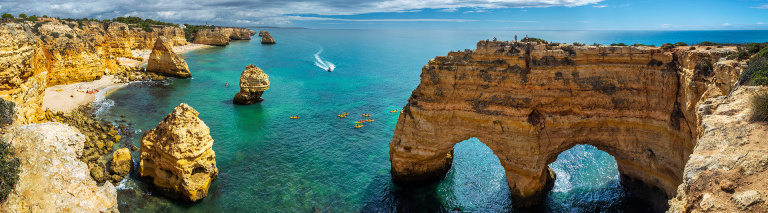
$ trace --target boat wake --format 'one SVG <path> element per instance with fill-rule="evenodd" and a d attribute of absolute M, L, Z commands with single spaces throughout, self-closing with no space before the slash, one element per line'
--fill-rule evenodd
<path fill-rule="evenodd" d="M 329 61 L 323 60 L 320 56 L 320 55 L 323 51 L 322 47 L 314 56 L 315 59 L 314 64 L 324 70 L 329 71 L 329 72 L 334 70 L 335 68 L 335 64 L 334 64 Z"/>

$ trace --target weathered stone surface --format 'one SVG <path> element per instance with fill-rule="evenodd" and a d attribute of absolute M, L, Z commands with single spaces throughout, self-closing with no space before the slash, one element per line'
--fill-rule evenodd
<path fill-rule="evenodd" d="M 263 36 L 261 42 L 263 44 L 276 44 L 276 43 L 272 36 L 268 35 L 267 36 Z"/>
<path fill-rule="evenodd" d="M 113 152 L 112 162 L 111 160 L 110 164 L 110 169 L 111 173 L 119 175 L 120 177 L 124 177 L 128 175 L 132 168 L 133 164 L 132 157 L 128 148 L 122 148 Z"/>
<path fill-rule="evenodd" d="M 210 184 L 218 175 L 215 159 L 215 154 L 212 149 L 213 141 L 210 135 L 210 130 L 198 117 L 199 113 L 191 107 L 183 103 L 178 106 L 155 128 L 146 132 L 141 138 L 139 176 L 146 179 L 153 184 L 164 194 L 173 198 L 190 201 L 197 201 L 207 196 Z"/>
<path fill-rule="evenodd" d="M 225 35 L 219 32 L 217 32 L 211 29 L 199 29 L 195 34 L 195 38 L 193 42 L 194 43 L 211 45 L 218 46 L 225 46 L 229 44 L 230 39 L 228 35 Z"/>
<path fill-rule="evenodd" d="M 768 207 L 762 198 L 768 191 L 768 158 L 768 124 L 757 122 L 748 122 L 752 111 L 748 108 L 750 99 L 753 95 L 762 92 L 768 91 L 766 87 L 757 87 L 741 86 L 728 96 L 723 96 L 707 99 L 697 106 L 697 116 L 700 120 L 699 132 L 701 136 L 684 169 L 683 183 L 677 188 L 677 196 L 669 201 L 670 207 L 669 212 L 768 212 Z"/>
<path fill-rule="evenodd" d="M 174 53 L 169 41 L 164 36 L 159 36 L 156 40 L 156 42 L 148 61 L 148 65 L 145 71 L 154 72 L 163 75 L 184 78 L 192 77 L 187 64 L 181 57 Z"/>
<path fill-rule="evenodd" d="M 48 68 L 50 64 L 46 57 L 43 44 L 39 38 L 33 34 L 29 26 L 13 23 L 1 24 L 0 27 L 0 46 L 0 52 L 3 52 L 3 57 L 0 57 L 0 98 L 9 101 L 14 102 L 16 106 L 15 124 L 26 124 L 38 121 L 43 117 L 42 102 L 47 82 Z"/>
<path fill-rule="evenodd" d="M 269 88 L 270 82 L 267 75 L 259 68 L 253 65 L 248 65 L 241 75 L 240 80 L 240 91 L 235 96 L 232 103 L 238 104 L 242 104 L 246 105 L 251 104 L 262 101 L 261 95 Z"/>
<path fill-rule="evenodd" d="M 261 30 L 258 35 L 260 37 L 266 36 L 270 36 L 270 33 L 267 31 Z"/>
<path fill-rule="evenodd" d="M 19 182 L 5 201 L 0 204 L 1 211 L 14 212 L 117 212 L 117 204 L 116 191 L 112 184 L 108 182 L 98 187 L 89 174 L 88 166 L 77 158 L 82 155 L 84 136 L 72 127 L 58 123 L 45 123 L 43 124 L 29 124 L 13 129 L 7 134 L 3 136 L 4 140 L 11 143 L 15 150 L 16 154 L 22 161 L 22 169 Z"/>
<path fill-rule="evenodd" d="M 443 177 L 450 167 L 453 157 L 453 145 L 474 136 L 487 145 L 498 157 L 505 172 L 516 206 L 529 206 L 539 203 L 550 180 L 547 165 L 555 160 L 558 154 L 578 144 L 589 144 L 615 156 L 620 174 L 660 189 L 669 197 L 675 197 L 675 188 L 683 181 L 683 168 L 695 145 L 697 130 L 697 119 L 694 107 L 704 98 L 723 94 L 715 82 L 732 82 L 731 75 L 721 73 L 724 69 L 714 70 L 715 74 L 698 72 L 689 64 L 703 60 L 716 62 L 727 50 L 700 51 L 695 53 L 683 51 L 665 52 L 658 48 L 638 47 L 552 46 L 518 42 L 479 41 L 476 50 L 449 53 L 431 60 L 422 70 L 421 83 L 415 90 L 400 115 L 390 147 L 390 156 L 393 180 L 399 183 L 417 183 L 433 181 Z M 727 76 L 720 81 L 717 76 Z"/>

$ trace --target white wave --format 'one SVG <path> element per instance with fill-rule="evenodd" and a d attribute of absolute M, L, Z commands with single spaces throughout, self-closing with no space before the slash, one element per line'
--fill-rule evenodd
<path fill-rule="evenodd" d="M 328 70 L 332 71 L 336 68 L 335 64 L 334 64 L 329 61 L 324 60 L 320 57 L 320 53 L 324 52 L 323 51 L 322 47 L 314 56 L 315 59 L 314 64 L 324 70 Z"/>
<path fill-rule="evenodd" d="M 92 105 L 93 107 L 93 114 L 97 116 L 99 116 L 108 111 L 115 104 L 114 100 L 106 99 L 106 94 L 111 90 L 113 90 L 121 87 L 124 85 L 115 85 L 117 86 L 113 86 L 105 88 L 101 90 L 95 94 L 95 98 Z"/>

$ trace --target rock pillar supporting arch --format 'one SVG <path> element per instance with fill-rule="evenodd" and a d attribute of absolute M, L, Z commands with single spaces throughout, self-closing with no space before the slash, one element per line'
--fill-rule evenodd
<path fill-rule="evenodd" d="M 571 54 L 562 49 L 550 50 L 548 46 L 528 46 L 521 43 L 480 41 L 476 51 L 454 52 L 445 57 L 438 57 L 423 68 L 420 85 L 416 88 L 400 115 L 390 147 L 390 156 L 393 180 L 398 183 L 423 183 L 441 179 L 451 166 L 454 144 L 475 136 L 494 151 L 505 170 L 509 187 L 518 207 L 538 204 L 549 189 L 552 177 L 547 166 L 555 160 L 558 154 L 577 144 L 588 144 L 615 156 L 621 174 L 659 188 L 670 197 L 675 196 L 675 188 L 681 183 L 684 165 L 693 148 L 689 123 L 681 111 L 678 97 L 681 78 L 675 68 L 678 64 L 671 55 L 664 55 L 656 49 L 629 47 L 616 48 L 598 47 L 570 47 Z M 514 51 L 527 48 L 533 51 Z"/>

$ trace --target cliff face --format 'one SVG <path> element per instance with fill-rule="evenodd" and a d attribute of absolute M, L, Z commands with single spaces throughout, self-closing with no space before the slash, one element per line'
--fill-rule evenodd
<path fill-rule="evenodd" d="M 96 80 L 105 74 L 107 67 L 106 63 L 112 63 L 112 68 L 116 68 L 116 61 L 101 57 L 95 48 L 94 43 L 78 35 L 78 33 L 66 25 L 57 23 L 47 23 L 42 25 L 39 29 L 40 34 L 44 36 L 45 48 L 50 55 L 52 61 L 47 82 L 49 86 Z"/>
<path fill-rule="evenodd" d="M 264 73 L 264 71 L 257 67 L 253 65 L 248 65 L 241 75 L 240 80 L 240 91 L 235 96 L 232 103 L 239 104 L 245 104 L 243 105 L 251 104 L 262 101 L 261 95 L 269 88 L 270 83 L 268 79 L 268 75 Z"/>
<path fill-rule="evenodd" d="M 21 126 L 4 135 L 3 139 L 11 144 L 15 148 L 16 156 L 22 160 L 22 168 L 19 181 L 6 200 L 0 204 L 1 211 L 14 212 L 117 212 L 117 195 L 114 186 L 108 182 L 98 187 L 89 174 L 88 166 L 77 158 L 83 155 L 85 137 L 72 127 L 58 123 L 45 123 L 43 124 L 32 124 Z"/>
<path fill-rule="evenodd" d="M 768 212 L 768 206 L 765 201 L 768 194 L 768 164 L 768 150 L 764 147 L 768 146 L 768 126 L 764 123 L 756 123 L 747 121 L 751 113 L 748 108 L 750 98 L 759 92 L 765 92 L 767 88 L 755 87 L 741 87 L 729 96 L 723 96 L 709 99 L 698 105 L 696 113 L 699 118 L 699 132 L 701 136 L 684 170 L 683 182 L 677 189 L 677 196 L 669 201 L 670 207 L 669 212 Z"/>
<path fill-rule="evenodd" d="M 492 149 L 505 169 L 508 182 L 517 206 L 529 206 L 538 203 L 551 185 L 553 176 L 547 165 L 555 160 L 558 154 L 578 144 L 590 144 L 614 156 L 618 163 L 619 172 L 625 177 L 641 181 L 662 191 L 669 197 L 675 196 L 675 188 L 683 181 L 683 168 L 695 145 L 698 121 L 694 108 L 704 98 L 728 93 L 735 68 L 727 64 L 717 66 L 712 70 L 695 69 L 700 60 L 714 62 L 731 49 L 662 52 L 659 48 L 639 47 L 604 47 L 563 45 L 553 46 L 530 43 L 480 41 L 474 51 L 455 52 L 433 59 L 422 69 L 421 82 L 415 90 L 400 115 L 390 147 L 393 180 L 400 183 L 420 183 L 440 179 L 450 168 L 453 157 L 453 145 L 474 136 Z"/>
<path fill-rule="evenodd" d="M 178 106 L 155 128 L 146 132 L 141 139 L 141 159 L 138 172 L 140 177 L 148 179 L 153 184 L 164 194 L 170 197 L 193 202 L 202 199 L 207 196 L 210 184 L 218 175 L 215 159 L 215 152 L 211 149 L 214 141 L 211 137 L 209 128 L 198 117 L 199 113 L 188 105 L 182 103 Z"/>
<path fill-rule="evenodd" d="M 16 105 L 16 118 L 15 123 L 21 124 L 25 124 L 37 121 L 42 118 L 43 112 L 41 107 L 46 85 L 46 77 L 50 68 L 50 60 L 47 56 L 43 47 L 43 43 L 29 30 L 29 26 L 11 23 L 0 25 L 0 45 L 0 51 L 2 55 L 0 58 L 0 95 L 4 100 L 13 101 Z"/>
<path fill-rule="evenodd" d="M 210 45 L 220 46 L 224 46 L 228 45 L 231 40 L 250 40 L 250 36 L 255 35 L 254 31 L 248 29 L 240 28 L 217 27 L 212 29 L 202 29 L 198 30 L 195 34 L 195 38 L 193 43 L 205 44 Z"/>

